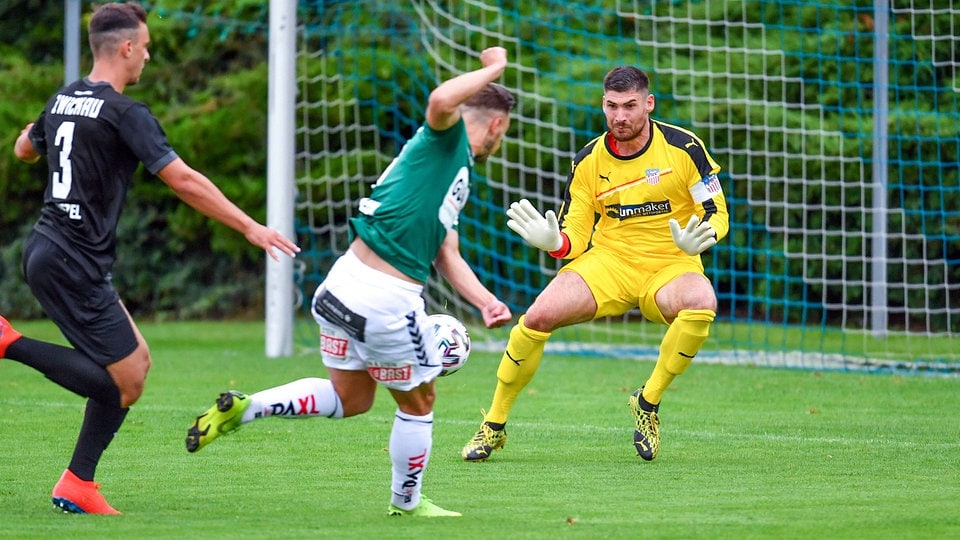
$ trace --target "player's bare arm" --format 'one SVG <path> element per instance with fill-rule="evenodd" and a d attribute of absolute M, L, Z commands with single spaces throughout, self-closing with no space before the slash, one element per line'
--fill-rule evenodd
<path fill-rule="evenodd" d="M 158 176 L 176 193 L 179 198 L 201 213 L 226 225 L 243 234 L 250 243 L 264 249 L 275 261 L 280 259 L 274 250 L 278 249 L 292 258 L 300 249 L 297 245 L 278 232 L 259 223 L 248 215 L 228 199 L 217 186 L 204 175 L 188 166 L 182 159 L 177 158 L 158 172 Z"/>
<path fill-rule="evenodd" d="M 512 320 L 512 314 L 507 306 L 501 301 L 480 282 L 476 275 L 463 258 L 459 250 L 459 237 L 457 231 L 451 230 L 447 234 L 434 261 L 434 265 L 440 273 L 458 292 L 465 299 L 478 309 L 482 314 L 485 326 L 492 328 L 502 326 Z"/>
<path fill-rule="evenodd" d="M 432 128 L 441 131 L 450 128 L 460 119 L 460 105 L 470 98 L 486 85 L 498 79 L 503 72 L 507 64 L 507 51 L 502 47 L 493 47 L 483 50 L 480 57 L 483 68 L 465 73 L 444 82 L 431 92 L 427 106 L 426 117 L 427 124 Z"/>
<path fill-rule="evenodd" d="M 33 126 L 33 123 L 29 123 L 21 131 L 15 143 L 14 152 L 16 157 L 20 160 L 31 164 L 35 163 L 40 159 L 40 155 L 35 150 L 32 143 L 28 137 Z"/>

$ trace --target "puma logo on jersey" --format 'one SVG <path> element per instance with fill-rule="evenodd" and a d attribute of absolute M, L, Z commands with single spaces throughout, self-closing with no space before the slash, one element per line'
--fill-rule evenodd
<path fill-rule="evenodd" d="M 610 181 L 609 172 L 607 176 L 600 174 L 598 174 L 599 178 L 604 181 L 609 183 Z"/>

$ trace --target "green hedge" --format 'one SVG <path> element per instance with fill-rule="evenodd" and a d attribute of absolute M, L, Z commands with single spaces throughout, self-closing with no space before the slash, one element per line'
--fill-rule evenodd
<path fill-rule="evenodd" d="M 230 199 L 261 222 L 265 220 L 266 192 L 266 149 L 267 45 L 265 33 L 224 32 L 215 26 L 197 27 L 188 18 L 151 16 L 151 58 L 138 85 L 127 87 L 126 94 L 148 104 L 163 126 L 172 145 L 186 162 L 212 179 Z M 170 318 L 262 316 L 264 252 L 246 243 L 244 236 L 208 219 L 182 203 L 164 183 L 141 169 L 137 173 L 119 226 L 119 247 L 114 282 L 132 315 Z M 19 2 L 3 12 L 5 45 L 0 46 L 0 91 L 5 97 L 0 103 L 0 144 L 9 150 L 0 153 L 0 198 L 3 202 L 0 224 L 0 313 L 13 318 L 31 318 L 43 315 L 22 280 L 20 261 L 22 243 L 39 212 L 47 172 L 43 162 L 30 166 L 17 161 L 11 150 L 21 128 L 36 118 L 49 96 L 63 83 L 62 3 Z M 85 45 L 81 75 L 90 71 L 90 56 Z M 19 35 L 12 28 L 26 29 Z"/>

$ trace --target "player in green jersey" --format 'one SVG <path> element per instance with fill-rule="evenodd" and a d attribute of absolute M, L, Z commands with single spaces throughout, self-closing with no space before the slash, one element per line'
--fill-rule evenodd
<path fill-rule="evenodd" d="M 389 444 L 392 467 L 392 497 L 387 514 L 432 517 L 461 515 L 438 507 L 420 493 L 432 446 L 434 380 L 442 371 L 422 295 L 431 265 L 471 304 L 479 310 L 487 327 L 498 327 L 512 320 L 510 309 L 481 283 L 459 253 L 458 216 L 468 198 L 470 173 L 475 162 L 481 162 L 497 150 L 509 126 L 514 99 L 505 88 L 495 83 L 507 65 L 506 49 L 494 46 L 480 53 L 481 68 L 443 82 L 430 95 L 426 113 L 426 121 L 379 178 L 369 197 L 360 201 L 358 215 L 350 220 L 351 248 L 338 259 L 314 295 L 312 307 L 321 332 L 321 354 L 330 379 L 306 378 L 248 395 L 233 391 L 222 393 L 214 406 L 198 418 L 187 432 L 187 450 L 197 451 L 220 435 L 256 418 L 310 416 L 343 418 L 365 413 L 372 406 L 378 384 L 387 387 L 398 405 Z"/>

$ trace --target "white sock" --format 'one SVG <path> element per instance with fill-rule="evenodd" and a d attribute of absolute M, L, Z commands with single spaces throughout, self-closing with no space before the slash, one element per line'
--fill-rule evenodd
<path fill-rule="evenodd" d="M 242 423 L 246 423 L 256 419 L 271 416 L 278 416 L 288 418 L 299 418 L 321 416 L 337 419 L 343 418 L 343 409 L 340 398 L 335 391 L 330 380 L 318 378 L 304 378 L 287 384 L 267 389 L 250 395 L 251 404 L 243 414 Z"/>
<path fill-rule="evenodd" d="M 415 508 L 420 502 L 423 477 L 429 459 L 432 446 L 432 430 L 433 412 L 423 416 L 415 416 L 404 413 L 397 409 L 389 445 L 389 451 L 392 463 L 392 504 L 407 511 Z"/>

